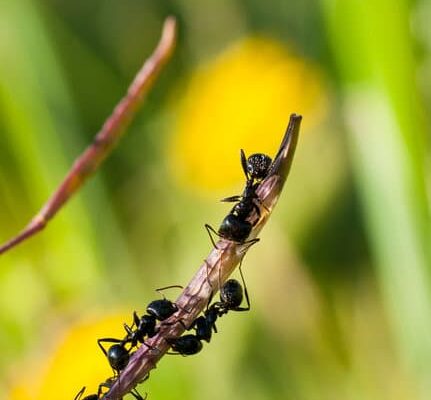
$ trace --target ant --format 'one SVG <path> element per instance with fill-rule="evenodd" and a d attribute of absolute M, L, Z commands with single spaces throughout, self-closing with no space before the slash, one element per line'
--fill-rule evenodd
<path fill-rule="evenodd" d="M 145 336 L 152 337 L 157 333 L 156 326 L 157 321 L 164 321 L 175 313 L 178 309 L 177 305 L 164 297 L 163 299 L 155 300 L 149 303 L 146 310 L 147 314 L 142 315 L 140 319 L 135 310 L 133 314 L 133 323 L 131 327 L 124 323 L 124 327 L 127 333 L 125 340 L 131 344 L 131 347 L 136 347 L 138 343 L 144 344 Z M 170 288 L 184 288 L 179 285 L 173 285 L 156 290 L 159 292 Z M 135 330 L 133 330 L 133 326 L 137 326 Z"/>
<path fill-rule="evenodd" d="M 106 356 L 111 367 L 117 374 L 126 367 L 129 361 L 132 350 L 140 343 L 148 346 L 145 342 L 145 337 L 152 337 L 157 333 L 156 326 L 157 321 L 164 321 L 176 312 L 178 308 L 176 304 L 165 298 L 156 300 L 149 303 L 146 309 L 147 314 L 139 317 L 135 310 L 133 314 L 133 323 L 131 327 L 126 324 L 123 324 L 127 334 L 123 339 L 109 338 L 98 339 L 98 345 Z M 163 290 L 176 287 L 182 288 L 182 286 L 174 285 L 155 290 L 159 292 Z M 102 343 L 115 343 L 107 350 L 103 347 Z M 125 346 L 130 344 L 128 350 Z M 136 329 L 132 328 L 136 325 Z"/>
<path fill-rule="evenodd" d="M 102 392 L 103 388 L 105 388 L 110 389 L 112 386 L 114 382 L 114 378 L 109 378 L 108 380 L 104 382 L 99 385 L 97 394 L 91 394 L 86 396 L 82 398 L 86 388 L 85 386 L 81 389 L 75 397 L 74 400 L 97 400 L 101 399 L 104 395 L 105 393 Z M 137 400 L 144 400 L 148 397 L 146 393 L 144 398 L 140 394 L 136 389 L 132 389 L 130 392 L 134 397 Z"/>
<path fill-rule="evenodd" d="M 257 188 L 263 179 L 268 175 L 273 160 L 267 155 L 260 153 L 253 154 L 247 158 L 243 150 L 240 150 L 242 168 L 246 177 L 246 185 L 242 195 L 236 195 L 222 199 L 223 202 L 237 202 L 226 217 L 225 217 L 217 231 L 208 224 L 204 225 L 215 248 L 217 247 L 211 234 L 211 232 L 222 238 L 242 244 L 248 243 L 252 244 L 256 243 L 259 239 L 253 239 L 246 243 L 246 241 L 257 221 L 253 223 L 246 220 L 254 209 L 260 219 L 260 209 L 257 203 L 259 199 L 256 193 Z"/>
<path fill-rule="evenodd" d="M 206 309 L 203 316 L 197 317 L 187 330 L 195 329 L 195 334 L 189 334 L 176 338 L 166 339 L 175 352 L 170 354 L 180 354 L 184 356 L 196 354 L 202 350 L 202 340 L 209 343 L 211 339 L 213 330 L 217 334 L 216 324 L 217 319 L 230 311 L 237 311 L 241 312 L 250 310 L 250 302 L 248 293 L 241 267 L 239 269 L 244 287 L 244 291 L 247 307 L 240 307 L 243 300 L 243 287 L 237 280 L 233 279 L 227 280 L 220 290 L 220 301 L 214 303 Z M 208 305 L 211 301 L 212 297 L 211 295 Z"/>

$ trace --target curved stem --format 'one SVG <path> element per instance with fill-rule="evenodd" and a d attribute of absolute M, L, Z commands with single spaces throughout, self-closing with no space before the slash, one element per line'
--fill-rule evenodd
<path fill-rule="evenodd" d="M 100 165 L 109 155 L 122 136 L 158 75 L 170 58 L 176 43 L 176 20 L 172 17 L 168 17 L 165 21 L 159 43 L 151 56 L 147 59 L 131 84 L 126 95 L 118 104 L 111 115 L 106 121 L 92 142 L 76 160 L 64 179 L 39 212 L 30 222 L 23 231 L 0 247 L 0 255 L 44 229 L 48 223 L 70 198 L 97 169 Z"/>
<path fill-rule="evenodd" d="M 155 368 L 157 363 L 169 349 L 166 339 L 179 337 L 185 330 L 185 326 L 190 326 L 197 317 L 206 307 L 210 298 L 226 280 L 240 262 L 249 248 L 249 244 L 239 244 L 222 239 L 216 243 L 216 247 L 212 251 L 176 301 L 179 309 L 173 316 L 160 325 L 160 331 L 146 342 L 147 346 L 141 346 L 131 358 L 128 365 L 121 373 L 121 379 L 117 379 L 103 399 L 120 399 L 148 376 L 151 369 Z M 292 114 L 285 134 L 269 174 L 256 191 L 265 210 L 259 221 L 254 227 L 249 239 L 254 239 L 268 220 L 278 199 L 290 169 L 298 139 L 301 116 Z M 250 216 L 251 223 L 259 218 L 255 211 Z"/>

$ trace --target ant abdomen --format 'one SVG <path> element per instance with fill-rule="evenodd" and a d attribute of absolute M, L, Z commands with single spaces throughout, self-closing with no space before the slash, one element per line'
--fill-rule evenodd
<path fill-rule="evenodd" d="M 120 371 L 124 369 L 127 365 L 129 361 L 130 355 L 128 350 L 126 350 L 123 344 L 115 344 L 110 346 L 107 352 L 108 361 L 111 367 L 116 371 Z"/>
<path fill-rule="evenodd" d="M 250 234 L 253 226 L 250 222 L 242 219 L 238 216 L 234 214 L 228 214 L 224 219 L 219 227 L 218 234 L 225 239 L 234 241 L 240 243 L 244 242 Z"/>
<path fill-rule="evenodd" d="M 243 289 L 241 284 L 237 280 L 233 279 L 228 279 L 225 283 L 220 290 L 220 298 L 223 303 L 230 309 L 234 309 L 240 306 L 242 302 L 243 298 Z"/>
<path fill-rule="evenodd" d="M 193 355 L 199 353 L 202 349 L 203 346 L 201 340 L 194 335 L 191 334 L 187 334 L 174 339 L 166 339 L 171 346 L 172 350 L 184 356 L 189 355 Z"/>

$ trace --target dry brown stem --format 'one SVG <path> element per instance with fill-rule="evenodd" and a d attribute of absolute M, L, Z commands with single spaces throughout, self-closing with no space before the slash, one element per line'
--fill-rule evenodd
<path fill-rule="evenodd" d="M 153 53 L 145 62 L 130 86 L 126 95 L 118 104 L 111 115 L 106 121 L 93 141 L 76 160 L 64 179 L 39 212 L 21 232 L 0 247 L 0 255 L 42 230 L 68 200 L 97 169 L 100 165 L 111 152 L 122 136 L 155 80 L 169 59 L 175 46 L 176 38 L 176 23 L 174 17 L 168 17 L 165 21 L 160 41 Z"/>
<path fill-rule="evenodd" d="M 169 346 L 165 339 L 179 337 L 185 330 L 182 324 L 177 321 L 181 320 L 185 326 L 189 326 L 205 308 L 211 295 L 219 290 L 219 283 L 223 284 L 244 256 L 250 245 L 236 243 L 222 239 L 217 242 L 217 248 L 213 250 L 176 301 L 180 310 L 162 324 L 158 333 L 146 342 L 151 348 L 143 345 L 134 353 L 125 369 L 121 372 L 121 379 L 117 379 L 111 389 L 103 398 L 112 400 L 121 398 L 145 378 L 151 369 L 155 368 L 157 363 L 168 350 Z M 258 188 L 257 193 L 263 206 L 261 218 L 254 228 L 249 239 L 255 238 L 267 221 L 278 199 L 289 172 L 298 139 L 301 116 L 292 114 L 284 137 L 269 174 Z M 254 213 L 250 217 L 250 221 L 254 221 L 259 217 Z"/>

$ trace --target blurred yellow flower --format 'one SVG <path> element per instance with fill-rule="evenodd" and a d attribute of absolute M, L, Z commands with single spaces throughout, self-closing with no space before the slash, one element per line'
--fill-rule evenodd
<path fill-rule="evenodd" d="M 326 100 L 322 81 L 317 69 L 304 60 L 292 54 L 281 44 L 269 39 L 255 37 L 239 42 L 205 66 L 196 71 L 180 100 L 178 120 L 174 132 L 174 136 L 169 149 L 172 171 L 182 184 L 207 192 L 224 189 L 239 181 L 242 177 L 239 160 L 239 149 L 243 147 L 247 155 L 258 151 L 274 155 L 291 113 L 303 114 L 305 126 L 315 123 L 324 112 Z"/>
<path fill-rule="evenodd" d="M 119 314 L 107 316 L 102 319 L 93 319 L 79 322 L 72 326 L 68 332 L 54 346 L 52 352 L 44 359 L 34 361 L 32 365 L 19 369 L 15 375 L 8 398 L 12 400 L 50 400 L 67 399 L 72 400 L 83 386 L 87 388 L 84 396 L 89 394 L 96 393 L 100 383 L 113 375 L 112 371 L 107 361 L 97 345 L 96 339 L 103 337 L 124 337 L 123 322 L 130 318 L 129 313 L 119 313 Z"/>

